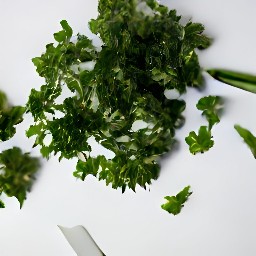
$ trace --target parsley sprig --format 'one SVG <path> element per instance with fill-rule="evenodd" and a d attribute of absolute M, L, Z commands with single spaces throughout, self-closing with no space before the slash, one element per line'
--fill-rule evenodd
<path fill-rule="evenodd" d="M 206 119 L 208 122 L 208 127 L 206 126 L 200 126 L 199 130 L 197 135 L 194 131 L 191 131 L 187 137 L 185 139 L 186 143 L 189 145 L 189 149 L 192 154 L 203 153 L 209 150 L 214 145 L 214 141 L 212 138 L 212 129 L 213 125 L 219 123 L 220 119 L 219 115 L 222 107 L 223 99 L 219 96 L 214 96 L 210 95 L 202 98 L 198 101 L 197 106 L 196 104 L 197 109 L 202 111 L 202 115 L 206 117 Z"/>

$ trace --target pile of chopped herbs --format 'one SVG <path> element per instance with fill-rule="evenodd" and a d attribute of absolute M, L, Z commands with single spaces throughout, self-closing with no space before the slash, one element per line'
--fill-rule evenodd
<path fill-rule="evenodd" d="M 89 22 L 90 31 L 101 40 L 101 46 L 96 46 L 86 35 L 77 34 L 74 38 L 73 31 L 66 20 L 61 21 L 62 30 L 54 34 L 55 43 L 47 44 L 45 52 L 39 57 L 32 58 L 38 73 L 45 81 L 39 90 L 32 89 L 26 107 L 9 105 L 5 94 L 0 91 L 0 142 L 12 138 L 16 131 L 16 125 L 22 121 L 25 109 L 33 115 L 34 123 L 27 131 L 27 137 L 35 136 L 34 147 L 39 145 L 42 156 L 47 158 L 58 153 L 60 159 L 78 158 L 74 176 L 83 180 L 90 174 L 116 189 L 120 187 L 124 193 L 127 187 L 135 191 L 137 185 L 144 188 L 158 177 L 160 169 L 159 161 L 162 155 L 170 150 L 175 142 L 175 132 L 184 122 L 183 112 L 186 106 L 185 102 L 177 96 L 185 93 L 188 87 L 200 88 L 203 84 L 202 70 L 198 62 L 197 50 L 206 49 L 210 44 L 210 39 L 203 34 L 205 26 L 190 21 L 186 24 L 181 24 L 181 16 L 177 15 L 175 10 L 171 10 L 153 0 L 99 0 L 98 17 Z M 17 198 L 21 208 L 26 197 L 26 192 L 30 190 L 40 161 L 26 153 L 22 153 L 21 149 L 15 147 L 0 153 L 0 192 Z M 192 154 L 208 151 L 214 144 L 211 128 L 220 121 L 219 112 L 222 106 L 222 98 L 210 95 L 199 100 L 196 106 L 206 118 L 208 125 L 202 125 L 197 134 L 193 130 L 185 139 Z M 222 69 L 208 69 L 208 73 L 217 80 L 254 93 L 256 92 L 256 76 Z M 167 202 L 160 207 L 173 215 L 179 213 L 191 194 L 189 185 L 175 196 L 165 196 Z M 235 129 L 244 140 L 256 159 L 256 137 L 248 130 L 236 124 Z M 114 156 L 108 157 L 104 155 L 91 156 L 92 148 L 89 141 L 93 138 Z M 6 207 L 0 199 L 0 208 Z"/>
<path fill-rule="evenodd" d="M 160 168 L 159 161 L 160 157 L 171 149 L 175 139 L 175 130 L 183 124 L 184 119 L 182 115 L 186 105 L 182 99 L 169 99 L 164 95 L 168 89 L 182 94 L 186 92 L 187 87 L 201 87 L 203 80 L 196 50 L 207 48 L 210 44 L 210 39 L 203 34 L 204 28 L 202 24 L 189 22 L 183 26 L 180 22 L 181 17 L 177 15 L 175 10 L 171 10 L 153 0 L 140 1 L 136 0 L 99 0 L 97 19 L 91 20 L 89 24 L 91 31 L 101 39 L 102 43 L 101 47 L 95 47 L 92 41 L 84 35 L 77 34 L 76 40 L 71 39 L 73 35 L 72 29 L 65 20 L 61 21 L 62 30 L 54 34 L 56 42 L 48 44 L 44 53 L 39 57 L 34 58 L 33 62 L 39 75 L 44 78 L 45 82 L 39 90 L 32 89 L 27 105 L 27 110 L 33 115 L 34 123 L 27 131 L 27 137 L 35 136 L 35 146 L 39 146 L 43 156 L 48 158 L 53 154 L 58 154 L 60 159 L 65 158 L 70 159 L 82 154 L 84 159 L 78 161 L 74 176 L 83 180 L 90 174 L 105 182 L 115 188 L 121 188 L 123 192 L 127 187 L 133 190 L 139 185 L 144 188 L 158 177 Z M 113 159 L 102 155 L 94 157 L 90 154 L 92 149 L 88 139 L 93 138 L 102 146 L 114 153 Z M 44 142 L 48 136 L 52 137 L 50 143 Z M 93 68 L 86 68 L 86 64 L 90 64 Z M 70 93 L 65 93 L 67 87 Z M 137 123 L 144 124 L 136 127 Z"/>

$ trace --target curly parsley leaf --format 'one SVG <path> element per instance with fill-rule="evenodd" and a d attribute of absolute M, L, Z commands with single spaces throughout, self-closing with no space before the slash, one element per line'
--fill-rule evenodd
<path fill-rule="evenodd" d="M 161 205 L 161 208 L 165 210 L 171 214 L 175 215 L 179 214 L 181 210 L 184 206 L 184 204 L 188 199 L 192 192 L 190 192 L 190 186 L 187 186 L 180 192 L 175 196 L 167 196 L 164 198 L 168 201 L 166 203 Z"/>
<path fill-rule="evenodd" d="M 100 180 L 105 180 L 106 184 L 123 191 L 127 188 L 135 189 L 136 185 L 145 187 L 158 177 L 160 157 L 171 149 L 174 142 L 175 131 L 184 121 L 182 113 L 185 108 L 185 102 L 181 100 L 170 100 L 165 97 L 164 92 L 169 89 L 176 89 L 180 94 L 186 91 L 187 86 L 201 86 L 202 76 L 195 48 L 207 48 L 211 42 L 203 33 L 204 27 L 200 24 L 190 22 L 184 26 L 179 22 L 181 17 L 177 15 L 175 10 L 171 10 L 153 0 L 144 1 L 100 0 L 98 7 L 99 14 L 97 19 L 91 20 L 89 25 L 92 32 L 100 37 L 102 45 L 100 50 L 93 45 L 91 40 L 83 35 L 78 35 L 76 41 L 69 41 L 73 31 L 65 20 L 61 22 L 62 30 L 54 34 L 57 45 L 52 43 L 47 45 L 45 53 L 33 59 L 34 64 L 39 75 L 44 78 L 45 82 L 39 90 L 32 89 L 27 105 L 27 110 L 32 113 L 35 122 L 27 132 L 27 136 L 35 136 L 35 146 L 40 146 L 42 155 L 47 158 L 54 154 L 60 153 L 60 158 L 73 158 L 80 154 L 86 154 L 87 160 L 79 160 L 74 175 L 83 180 L 88 175 L 93 175 Z M 90 156 L 91 147 L 88 141 L 93 137 L 105 148 L 113 152 L 115 156 L 111 160 L 103 156 L 94 157 Z M 139 121 L 143 121 L 147 126 L 139 129 L 133 129 L 134 124 Z M 63 101 L 58 100 L 63 96 L 63 87 L 67 87 L 70 92 Z M 51 135 L 52 139 L 50 145 L 45 145 L 44 140 L 47 135 Z M 88 63 L 92 67 L 87 69 Z"/>
<path fill-rule="evenodd" d="M 250 149 L 255 159 L 256 157 L 256 137 L 248 130 L 238 125 L 235 125 L 234 127 L 238 133 L 244 140 L 244 141 L 248 146 Z"/>
<path fill-rule="evenodd" d="M 135 192 L 136 185 L 140 185 L 140 186 L 145 188 L 147 184 L 149 184 L 151 179 L 157 179 L 159 172 L 159 165 L 153 161 L 155 159 L 145 159 L 143 161 L 136 159 L 128 159 L 124 162 L 120 156 L 115 158 L 111 160 L 107 160 L 104 156 L 99 156 L 95 158 L 90 158 L 85 162 L 79 160 L 77 164 L 76 171 L 74 172 L 74 176 L 83 180 L 90 174 L 96 177 L 100 180 L 106 180 L 107 185 L 111 183 L 113 188 L 121 187 L 123 193 L 127 186 Z"/>
<path fill-rule="evenodd" d="M 202 110 L 203 111 L 202 114 L 203 115 L 205 116 L 209 124 L 209 130 L 211 130 L 213 125 L 217 124 L 220 120 L 219 115 L 219 111 L 222 106 L 221 105 L 221 101 L 222 103 L 221 97 L 217 96 L 210 96 L 212 95 L 201 98 L 200 100 L 199 100 L 196 106 L 198 110 Z"/>
<path fill-rule="evenodd" d="M 25 108 L 20 106 L 10 106 L 4 93 L 0 91 L 0 141 L 5 141 L 13 137 L 16 132 L 16 130 L 15 126 L 20 123 L 23 119 L 23 115 L 25 111 Z"/>
<path fill-rule="evenodd" d="M 27 153 L 22 153 L 21 149 L 16 147 L 12 147 L 14 148 L 6 150 L 0 153 L 0 195 L 3 193 L 10 197 L 16 197 L 20 204 L 20 208 L 21 208 L 26 198 L 27 191 L 30 191 L 32 184 L 35 179 L 35 175 L 38 170 L 40 166 L 39 159 L 31 156 Z M 2 201 L 0 201 L 1 207 L 5 207 Z"/>
<path fill-rule="evenodd" d="M 201 126 L 199 129 L 198 135 L 193 131 L 188 134 L 190 135 L 186 137 L 185 140 L 188 145 L 189 145 L 189 149 L 192 154 L 201 153 L 203 153 L 207 151 L 214 145 L 214 141 L 212 139 L 211 131 L 205 126 Z"/>

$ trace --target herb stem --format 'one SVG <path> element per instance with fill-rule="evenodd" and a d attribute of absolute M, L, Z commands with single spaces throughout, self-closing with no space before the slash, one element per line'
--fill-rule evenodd
<path fill-rule="evenodd" d="M 253 75 L 245 73 L 234 71 L 222 69 L 210 69 L 206 70 L 211 76 L 217 80 L 235 87 L 254 93 L 256 93 L 256 75 Z"/>

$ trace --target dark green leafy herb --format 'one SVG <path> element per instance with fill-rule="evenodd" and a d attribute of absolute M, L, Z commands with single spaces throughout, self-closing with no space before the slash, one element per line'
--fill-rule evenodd
<path fill-rule="evenodd" d="M 20 204 L 20 208 L 22 207 L 23 203 L 26 198 L 27 191 L 30 191 L 33 182 L 35 178 L 35 174 L 38 169 L 40 164 L 38 158 L 32 157 L 27 153 L 23 154 L 20 148 L 14 147 L 14 148 L 6 150 L 0 153 L 0 195 L 3 193 L 10 197 L 16 197 Z M 0 208 L 4 208 L 4 204 L 0 199 Z"/>
<path fill-rule="evenodd" d="M 73 158 L 82 153 L 85 157 L 84 161 L 79 160 L 74 175 L 84 180 L 87 175 L 91 174 L 115 188 L 121 187 L 123 192 L 127 187 L 135 190 L 136 184 L 144 187 L 159 176 L 159 157 L 171 149 L 174 139 L 175 129 L 179 127 L 183 120 L 182 112 L 185 108 L 185 102 L 181 100 L 170 100 L 165 97 L 164 93 L 166 89 L 177 89 L 181 94 L 185 92 L 187 86 L 199 87 L 202 82 L 202 76 L 195 48 L 203 49 L 209 46 L 210 40 L 202 34 L 204 29 L 201 24 L 189 22 L 184 26 L 179 23 L 181 17 L 176 15 L 176 11 L 159 4 L 154 0 L 141 1 L 113 0 L 100 0 L 98 8 L 99 12 L 98 18 L 90 21 L 90 28 L 92 32 L 100 37 L 103 43 L 100 50 L 92 45 L 92 41 L 83 35 L 78 35 L 76 42 L 70 40 L 73 31 L 65 20 L 61 22 L 62 30 L 53 35 L 58 45 L 48 44 L 45 53 L 33 59 L 39 75 L 45 78 L 45 84 L 38 90 L 32 89 L 27 106 L 28 111 L 32 113 L 35 122 L 26 133 L 28 137 L 35 136 L 35 146 L 39 145 L 43 156 L 48 158 L 52 154 L 60 153 L 60 158 Z M 106 149 L 113 152 L 115 156 L 111 160 L 103 156 L 94 157 L 90 156 L 91 148 L 87 140 L 92 137 Z M 71 91 L 64 101 L 59 100 L 65 85 Z M 134 125 L 142 120 L 146 126 L 140 129 L 135 129 Z M 49 146 L 44 143 L 44 139 L 49 134 L 53 137 Z M 84 68 L 85 63 L 90 64 L 93 68 Z"/>
<path fill-rule="evenodd" d="M 247 144 L 251 151 L 255 159 L 256 157 L 256 137 L 248 130 L 238 125 L 235 125 L 234 127 L 239 134 L 244 140 L 245 143 Z"/>
<path fill-rule="evenodd" d="M 187 186 L 180 192 L 175 196 L 167 196 L 164 198 L 168 201 L 165 204 L 161 205 L 162 209 L 163 209 L 172 214 L 175 215 L 179 214 L 181 210 L 184 206 L 184 204 L 188 199 L 192 192 L 190 192 L 190 186 Z"/>
<path fill-rule="evenodd" d="M 5 141 L 11 138 L 15 134 L 16 130 L 15 126 L 23 120 L 23 115 L 25 111 L 25 108 L 20 106 L 10 106 L 8 103 L 6 95 L 2 92 L 0 90 L 0 141 Z"/>

